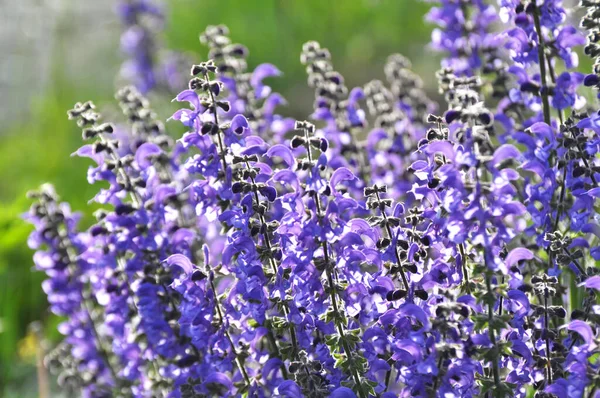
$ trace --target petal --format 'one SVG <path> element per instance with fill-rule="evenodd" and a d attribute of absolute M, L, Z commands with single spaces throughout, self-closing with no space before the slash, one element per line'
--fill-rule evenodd
<path fill-rule="evenodd" d="M 364 243 L 360 235 L 354 232 L 348 232 L 340 239 L 339 244 L 343 247 L 354 246 L 358 246 L 360 247 L 364 245 Z"/>
<path fill-rule="evenodd" d="M 425 148 L 426 153 L 433 156 L 437 153 L 441 153 L 451 160 L 455 160 L 455 151 L 453 146 L 450 142 L 444 141 L 435 141 L 428 144 Z"/>
<path fill-rule="evenodd" d="M 283 363 L 280 358 L 274 357 L 272 358 L 271 358 L 263 365 L 262 370 L 262 374 L 267 376 L 268 378 L 272 372 L 275 373 L 280 369 L 283 364 Z"/>
<path fill-rule="evenodd" d="M 591 328 L 586 322 L 579 320 L 574 320 L 569 323 L 566 327 L 568 330 L 577 332 L 584 340 L 587 344 L 591 344 L 593 340 L 593 333 Z"/>
<path fill-rule="evenodd" d="M 290 380 L 284 380 L 277 388 L 277 394 L 284 398 L 302 398 L 303 396 L 300 388 L 294 381 Z"/>
<path fill-rule="evenodd" d="M 190 103 L 195 110 L 199 110 L 201 108 L 198 95 L 194 90 L 189 90 L 189 89 L 183 91 L 176 96 L 174 100 L 179 101 L 177 102 L 182 102 L 186 101 Z"/>
<path fill-rule="evenodd" d="M 252 74 L 250 82 L 253 87 L 256 88 L 261 84 L 262 80 L 268 77 L 281 75 L 281 73 L 275 65 L 269 63 L 265 63 L 257 66 L 254 70 Z"/>
<path fill-rule="evenodd" d="M 600 290 L 600 276 L 596 275 L 598 276 L 594 276 L 587 278 L 587 280 L 583 283 L 578 286 L 584 286 L 587 288 L 593 289 Z"/>
<path fill-rule="evenodd" d="M 600 226 L 596 224 L 590 223 L 586 224 L 581 228 L 581 230 L 582 232 L 587 233 L 592 233 L 598 237 L 600 237 Z"/>
<path fill-rule="evenodd" d="M 270 115 L 274 112 L 275 108 L 280 105 L 285 105 L 288 103 L 287 102 L 283 96 L 278 93 L 274 93 L 268 96 L 268 97 L 263 104 L 262 108 L 263 112 L 263 114 Z"/>
<path fill-rule="evenodd" d="M 332 392 L 329 397 L 332 398 L 357 398 L 356 394 L 349 388 L 347 387 L 339 387 L 333 391 Z"/>
<path fill-rule="evenodd" d="M 515 264 L 522 260 L 530 260 L 534 258 L 533 253 L 529 249 L 523 248 L 516 248 L 512 250 L 507 256 L 505 262 L 507 267 L 510 268 Z"/>
<path fill-rule="evenodd" d="M 239 114 L 235 116 L 234 116 L 231 122 L 231 130 L 236 134 L 241 135 L 245 132 L 249 125 L 247 120 L 243 115 Z"/>
<path fill-rule="evenodd" d="M 148 142 L 141 145 L 137 150 L 135 154 L 135 160 L 138 165 L 142 170 L 147 168 L 153 164 L 149 159 L 149 157 L 157 155 L 163 152 L 157 145 L 153 143 Z"/>
<path fill-rule="evenodd" d="M 36 251 L 33 256 L 33 260 L 38 270 L 47 270 L 53 268 L 55 264 L 55 262 L 52 257 L 50 253 L 43 251 Z"/>
<path fill-rule="evenodd" d="M 177 193 L 175 187 L 168 185 L 161 185 L 155 189 L 154 196 L 154 200 L 158 203 L 164 203 L 165 200 L 169 197 Z"/>
<path fill-rule="evenodd" d="M 271 147 L 267 152 L 267 156 L 271 157 L 278 156 L 282 158 L 289 168 L 295 164 L 295 159 L 293 154 L 289 147 L 282 144 L 278 144 Z"/>
<path fill-rule="evenodd" d="M 536 122 L 528 129 L 533 133 L 549 139 L 549 141 L 553 134 L 551 127 L 547 124 L 543 122 Z"/>
<path fill-rule="evenodd" d="M 425 329 L 428 330 L 430 329 L 431 325 L 428 318 L 426 314 L 422 308 L 414 304 L 409 303 L 402 306 L 399 310 L 401 314 L 406 316 L 410 316 L 414 318 L 423 324 Z"/>
<path fill-rule="evenodd" d="M 295 190 L 293 191 L 298 191 L 300 187 L 298 177 L 293 171 L 289 170 L 281 170 L 276 172 L 272 179 L 275 182 L 284 183 L 291 186 Z"/>
<path fill-rule="evenodd" d="M 356 179 L 355 175 L 346 167 L 341 167 L 336 170 L 331 177 L 330 181 L 330 185 L 334 193 L 337 193 L 336 187 L 340 182 L 345 181 L 352 180 Z"/>
<path fill-rule="evenodd" d="M 184 242 L 191 245 L 193 241 L 196 236 L 196 232 L 190 229 L 186 228 L 179 228 L 172 236 L 171 240 L 170 241 L 171 244 L 176 245 L 182 242 Z"/>
<path fill-rule="evenodd" d="M 223 373 L 218 372 L 214 372 L 210 374 L 210 375 L 206 377 L 203 384 L 205 385 L 210 384 L 219 384 L 223 386 L 229 391 L 233 390 L 233 385 L 231 381 L 227 375 Z"/>
<path fill-rule="evenodd" d="M 98 165 L 102 164 L 104 158 L 102 153 L 96 153 L 94 150 L 93 145 L 89 144 L 81 147 L 74 153 L 70 156 L 88 157 L 95 161 Z"/>
<path fill-rule="evenodd" d="M 165 261 L 169 266 L 175 265 L 179 266 L 189 277 L 193 273 L 194 267 L 190 260 L 185 256 L 181 254 L 175 254 L 168 257 Z"/>
<path fill-rule="evenodd" d="M 511 309 L 514 313 L 520 317 L 524 317 L 524 316 L 528 315 L 530 308 L 530 304 L 526 294 L 519 290 L 511 290 L 507 293 L 508 297 L 511 301 Z"/>
<path fill-rule="evenodd" d="M 277 196 L 277 192 L 275 188 L 270 186 L 264 186 L 266 187 L 261 187 L 259 190 L 262 195 L 266 197 L 269 202 L 274 202 Z"/>
<path fill-rule="evenodd" d="M 360 87 L 356 87 L 351 90 L 351 91 L 349 95 L 348 102 L 349 105 L 352 106 L 357 102 L 365 98 L 365 95 L 363 91 Z"/>
<path fill-rule="evenodd" d="M 209 250 L 209 248 L 207 244 L 203 244 L 202 249 L 203 251 L 205 264 L 208 265 L 210 261 Z"/>
<path fill-rule="evenodd" d="M 493 163 L 495 165 L 507 159 L 518 158 L 521 154 L 518 149 L 514 146 L 510 144 L 505 144 L 501 146 L 494 152 Z"/>
<path fill-rule="evenodd" d="M 600 197 L 600 187 L 596 187 L 598 188 L 594 188 L 587 191 L 586 193 L 591 196 L 596 198 Z"/>

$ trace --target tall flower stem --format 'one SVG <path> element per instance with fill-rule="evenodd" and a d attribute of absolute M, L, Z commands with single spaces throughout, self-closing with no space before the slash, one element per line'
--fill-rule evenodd
<path fill-rule="evenodd" d="M 237 350 L 234 342 L 228 330 L 224 320 L 224 316 L 221 308 L 214 282 L 214 275 L 209 276 L 211 288 L 213 292 L 215 301 L 215 305 L 220 324 L 223 328 L 224 333 L 230 345 L 235 358 L 236 365 L 241 373 L 248 388 L 251 386 L 251 381 L 247 372 L 245 368 L 243 360 L 240 354 Z"/>
<path fill-rule="evenodd" d="M 490 340 L 495 350 L 496 348 L 496 339 L 495 332 L 492 326 L 492 323 L 494 315 L 494 306 L 490 299 L 488 302 L 488 332 Z M 495 358 L 492 362 L 492 369 L 493 373 L 494 383 L 497 388 L 500 386 L 500 378 L 499 371 L 498 362 Z M 488 272 L 485 279 L 488 292 L 488 294 L 493 295 L 493 292 L 491 284 L 491 277 Z M 485 250 L 483 255 L 486 256 Z"/>
<path fill-rule="evenodd" d="M 96 349 L 110 373 L 114 382 L 118 384 L 120 379 L 116 370 L 111 363 L 108 352 L 105 347 L 95 321 L 92 315 L 93 309 L 84 294 L 80 288 L 78 291 L 85 317 L 89 324 L 94 340 Z M 66 226 L 57 220 L 57 224 L 56 231 L 60 240 L 60 245 L 64 249 L 68 262 L 68 268 L 71 278 L 75 276 L 77 270 L 76 267 L 78 255 L 74 250 L 73 245 L 66 232 Z M 49 208 L 45 205 L 45 212 L 50 217 L 52 213 L 51 213 Z"/>
<path fill-rule="evenodd" d="M 551 356 L 550 345 L 548 335 L 548 327 L 549 323 L 548 310 L 548 289 L 546 288 L 544 292 L 544 332 L 545 336 L 546 356 L 547 370 L 548 384 L 552 384 L 553 376 L 552 368 L 551 363 Z"/>
<path fill-rule="evenodd" d="M 467 264 L 467 260 L 465 248 L 463 243 L 462 243 L 460 244 L 459 245 L 459 251 L 461 255 L 462 262 L 463 278 L 465 279 L 465 283 L 467 288 L 467 292 L 470 292 L 470 283 L 468 269 Z"/>
<path fill-rule="evenodd" d="M 534 8 L 533 14 L 535 29 L 538 36 L 539 45 L 538 50 L 538 59 L 540 71 L 541 82 L 542 86 L 540 95 L 541 94 L 543 105 L 544 122 L 549 125 L 551 125 L 550 112 L 550 106 L 548 96 L 548 91 L 545 59 L 544 54 L 545 48 L 545 44 L 541 28 L 539 10 L 534 2 L 533 4 Z"/>
<path fill-rule="evenodd" d="M 340 310 L 338 306 L 333 274 L 331 267 L 331 261 L 327 244 L 327 242 L 323 241 L 321 243 L 324 258 L 326 275 L 329 286 L 330 296 L 332 305 L 335 315 L 334 322 L 340 336 L 340 341 L 345 354 L 349 357 L 353 356 L 353 352 L 351 351 L 346 338 L 345 331 L 345 326 L 339 318 Z M 364 390 L 358 371 L 352 367 L 351 373 L 360 398 L 368 398 L 368 394 Z M 322 222 L 322 211 L 320 198 L 318 192 L 315 192 L 314 196 L 316 216 L 321 224 Z M 309 142 L 308 130 L 304 128 L 305 143 L 305 147 L 307 151 L 308 160 L 312 165 L 313 159 Z M 313 169 L 311 167 L 311 173 L 313 173 Z"/>
<path fill-rule="evenodd" d="M 208 84 L 209 88 L 208 90 L 211 102 L 210 107 L 215 123 L 218 128 L 217 139 L 219 150 L 219 156 L 221 160 L 223 169 L 224 176 L 226 175 L 227 169 L 227 164 L 225 156 L 225 148 L 221 134 L 221 130 L 219 126 L 219 121 L 217 105 L 214 93 L 210 87 L 210 83 L 211 83 L 208 71 L 205 71 L 203 75 L 207 84 Z"/>
<path fill-rule="evenodd" d="M 282 300 L 282 309 L 288 323 L 288 329 L 290 334 L 292 345 L 292 356 L 295 356 L 298 352 L 298 344 L 294 324 L 287 319 L 290 313 L 288 305 Z M 268 231 L 265 227 L 262 234 L 267 249 L 271 254 L 273 246 Z M 278 266 L 275 260 L 272 256 L 269 256 L 269 263 L 274 274 L 274 277 L 277 278 L 278 270 Z M 262 226 L 266 226 L 266 219 L 262 213 L 258 212 L 260 222 Z M 254 200 L 257 207 L 260 203 L 260 201 L 257 190 L 254 190 Z M 279 357 L 280 355 L 279 346 L 278 348 L 276 341 L 273 341 L 273 347 Z M 288 378 L 287 370 L 284 364 L 281 367 L 284 378 Z M 254 177 L 250 175 L 251 182 L 253 186 L 256 186 L 256 182 Z M 248 170 L 252 168 L 247 160 L 245 164 Z"/>
<path fill-rule="evenodd" d="M 388 219 L 387 214 L 384 207 L 380 206 L 381 213 L 386 225 L 385 229 L 392 244 L 394 244 L 394 252 L 399 269 L 402 280 L 406 291 L 408 291 L 410 286 L 408 280 L 404 271 L 402 267 L 402 262 L 399 254 L 397 245 L 393 243 L 394 237 Z M 381 199 L 378 191 L 376 190 L 375 192 L 378 203 L 381 203 Z"/>

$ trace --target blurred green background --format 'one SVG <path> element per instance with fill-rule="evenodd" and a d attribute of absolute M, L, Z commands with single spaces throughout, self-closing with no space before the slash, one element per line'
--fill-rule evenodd
<path fill-rule="evenodd" d="M 120 23 L 114 11 L 116 0 L 98 2 L 77 0 L 31 1 L 31 10 L 23 0 L 3 1 L 0 10 L 0 21 L 12 19 L 13 35 L 27 35 L 32 27 L 19 19 L 37 13 L 46 19 L 49 14 L 45 7 L 52 7 L 53 22 L 39 40 L 48 40 L 40 47 L 45 51 L 46 63 L 37 62 L 38 49 L 30 55 L 30 61 L 20 60 L 8 75 L 14 95 L 26 93 L 23 100 L 16 101 L 5 85 L 0 85 L 0 95 L 5 99 L 5 116 L 0 125 L 0 396 L 25 398 L 38 396 L 35 365 L 35 353 L 40 344 L 53 345 L 60 337 L 55 330 L 58 320 L 49 313 L 41 285 L 44 275 L 33 270 L 30 250 L 25 243 L 31 228 L 19 218 L 29 207 L 25 192 L 48 181 L 54 184 L 62 198 L 87 215 L 86 222 L 90 222 L 87 202 L 98 189 L 85 181 L 88 161 L 68 156 L 81 145 L 79 129 L 66 118 L 66 112 L 77 101 L 92 100 L 109 114 L 117 114 L 112 96 L 121 80 L 115 78 L 123 59 L 119 49 Z M 299 61 L 300 48 L 305 41 L 316 40 L 331 51 L 336 69 L 344 75 L 349 87 L 363 84 L 374 78 L 383 79 L 383 66 L 389 53 L 399 52 L 412 59 L 415 68 L 429 85 L 435 80 L 433 75 L 439 64 L 439 57 L 426 48 L 431 27 L 422 20 L 429 6 L 416 0 L 171 0 L 165 2 L 166 26 L 160 37 L 164 47 L 189 53 L 196 60 L 205 59 L 206 49 L 198 42 L 198 34 L 209 24 L 223 23 L 229 26 L 233 41 L 245 44 L 250 50 L 250 67 L 266 61 L 277 65 L 284 73 L 283 78 L 271 79 L 273 88 L 287 98 L 289 106 L 280 113 L 301 118 L 307 118 L 313 102 L 313 93 L 306 85 L 305 71 Z M 161 119 L 169 118 L 174 106 L 157 107 L 171 99 L 163 93 L 156 93 L 150 96 Z M 27 331 L 33 321 L 41 321 L 43 333 L 42 339 Z M 33 77 L 45 75 L 44 84 L 37 84 Z M 17 72 L 26 74 L 19 80 L 10 75 Z M 16 21 L 12 16 L 16 9 L 20 14 Z"/>

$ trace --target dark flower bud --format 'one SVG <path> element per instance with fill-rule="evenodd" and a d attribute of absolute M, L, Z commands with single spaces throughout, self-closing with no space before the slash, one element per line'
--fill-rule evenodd
<path fill-rule="evenodd" d="M 589 87 L 594 86 L 598 86 L 598 85 L 600 82 L 600 78 L 598 75 L 594 74 L 590 74 L 586 75 L 583 82 L 585 86 Z"/>
<path fill-rule="evenodd" d="M 120 216 L 129 214 L 135 211 L 137 209 L 130 204 L 126 203 L 122 203 L 122 204 L 117 205 L 115 209 L 116 214 Z"/>
<path fill-rule="evenodd" d="M 192 275 L 192 281 L 200 281 L 206 278 L 206 274 L 199 270 L 195 270 Z"/>
<path fill-rule="evenodd" d="M 201 65 L 193 65 L 191 69 L 191 75 L 194 76 L 201 74 L 206 74 L 207 72 L 207 70 L 205 66 Z"/>
<path fill-rule="evenodd" d="M 305 144 L 305 138 L 301 136 L 296 136 L 292 138 L 291 143 L 292 148 L 297 148 Z"/>
<path fill-rule="evenodd" d="M 187 355 L 177 361 L 177 365 L 182 368 L 186 368 L 192 366 L 199 359 L 197 356 L 193 355 Z"/>
<path fill-rule="evenodd" d="M 86 128 L 82 130 L 82 136 L 83 140 L 88 140 L 93 138 L 97 136 L 98 132 L 96 129 L 92 128 Z"/>
<path fill-rule="evenodd" d="M 574 320 L 581 319 L 585 319 L 586 315 L 587 314 L 583 311 L 579 309 L 576 309 L 572 311 L 571 315 L 571 319 Z"/>
<path fill-rule="evenodd" d="M 436 307 L 436 316 L 439 318 L 443 318 L 447 316 L 448 312 L 448 308 L 440 305 Z"/>
<path fill-rule="evenodd" d="M 237 194 L 243 191 L 244 183 L 240 182 L 236 182 L 232 184 L 232 192 Z"/>
<path fill-rule="evenodd" d="M 438 178 L 432 178 L 427 184 L 430 189 L 434 189 L 435 188 L 439 185 L 440 181 Z"/>
<path fill-rule="evenodd" d="M 519 3 L 515 8 L 515 13 L 518 14 L 522 13 L 525 9 L 525 7 L 523 3 Z"/>
<path fill-rule="evenodd" d="M 369 197 L 375 194 L 375 189 L 371 187 L 365 187 L 364 190 L 364 195 L 365 197 Z"/>
<path fill-rule="evenodd" d="M 110 134 L 114 132 L 114 130 L 113 126 L 109 123 L 105 123 L 99 126 L 98 125 L 98 130 L 99 130 L 105 133 Z"/>
<path fill-rule="evenodd" d="M 427 119 L 426 119 L 428 123 L 438 123 L 442 121 L 442 119 L 441 118 L 437 116 L 432 114 L 428 114 Z"/>
<path fill-rule="evenodd" d="M 218 96 L 220 94 L 221 88 L 221 84 L 218 82 L 212 82 L 210 85 L 210 89 L 214 95 Z"/>
<path fill-rule="evenodd" d="M 402 289 L 397 289 L 399 290 L 389 291 L 386 295 L 386 299 L 389 301 L 396 301 L 401 299 L 407 295 L 407 291 Z"/>
<path fill-rule="evenodd" d="M 540 87 L 536 82 L 528 81 L 520 85 L 520 89 L 522 92 L 526 92 L 534 94 L 538 94 L 540 90 Z"/>
<path fill-rule="evenodd" d="M 470 310 L 468 306 L 464 305 L 460 305 L 460 309 L 458 311 L 459 314 L 465 318 L 469 316 L 470 312 Z"/>
<path fill-rule="evenodd" d="M 90 229 L 91 236 L 97 236 L 106 234 L 108 231 L 104 226 L 96 225 Z"/>
<path fill-rule="evenodd" d="M 321 362 L 317 361 L 312 361 L 311 363 L 311 367 L 317 372 L 321 372 L 323 368 Z"/>
<path fill-rule="evenodd" d="M 486 112 L 479 114 L 478 118 L 484 125 L 489 126 L 492 122 L 492 116 L 489 112 Z"/>
<path fill-rule="evenodd" d="M 379 240 L 378 240 L 376 244 L 377 248 L 381 249 L 384 248 L 388 247 L 390 245 L 391 241 L 389 238 L 383 238 Z"/>
<path fill-rule="evenodd" d="M 440 137 L 439 136 L 438 132 L 434 129 L 430 129 L 427 131 L 426 138 L 427 140 L 431 141 L 436 139 Z"/>
<path fill-rule="evenodd" d="M 461 112 L 456 110 L 448 110 L 444 116 L 446 123 L 449 124 L 461 117 Z"/>
<path fill-rule="evenodd" d="M 562 319 L 566 317 L 566 311 L 564 308 L 560 307 L 551 307 L 550 310 L 553 316 L 556 316 Z"/>
<path fill-rule="evenodd" d="M 319 150 L 320 148 L 321 152 L 326 152 L 328 148 L 328 143 L 327 139 L 323 138 L 320 138 L 320 145 Z"/>
<path fill-rule="evenodd" d="M 428 293 L 424 290 L 420 289 L 416 289 L 414 292 L 414 295 L 423 300 L 427 300 L 428 298 Z"/>
<path fill-rule="evenodd" d="M 299 368 L 300 368 L 301 364 L 300 362 L 293 362 L 289 365 L 288 369 L 290 373 L 294 373 L 298 372 Z"/>
<path fill-rule="evenodd" d="M 416 273 L 418 270 L 417 266 L 416 265 L 411 263 L 412 264 L 405 264 L 404 267 L 405 270 L 412 273 Z"/>
<path fill-rule="evenodd" d="M 228 112 L 230 109 L 230 105 L 228 101 L 217 101 L 216 104 L 219 107 L 225 112 Z"/>
<path fill-rule="evenodd" d="M 106 144 L 102 142 L 99 141 L 99 142 L 94 143 L 93 148 L 94 153 L 98 154 L 104 151 L 108 148 Z"/>
<path fill-rule="evenodd" d="M 194 78 L 190 80 L 188 84 L 189 89 L 194 90 L 202 89 L 204 82 L 202 79 L 198 78 Z"/>
<path fill-rule="evenodd" d="M 167 274 L 168 275 L 164 275 L 160 276 L 159 281 L 160 284 L 165 285 L 169 285 L 173 283 L 174 279 L 171 275 Z"/>
<path fill-rule="evenodd" d="M 138 178 L 132 179 L 132 183 L 136 186 L 141 188 L 145 188 L 146 186 L 146 182 L 143 178 L 139 177 Z"/>
<path fill-rule="evenodd" d="M 105 209 L 98 209 L 98 210 L 93 213 L 93 214 L 96 218 L 96 220 L 100 221 L 104 219 L 108 214 Z"/>

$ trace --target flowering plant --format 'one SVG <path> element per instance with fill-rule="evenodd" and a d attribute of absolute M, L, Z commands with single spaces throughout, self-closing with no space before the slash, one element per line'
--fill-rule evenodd
<path fill-rule="evenodd" d="M 185 105 L 169 121 L 183 124 L 188 132 L 174 141 L 141 93 L 153 88 L 152 68 L 137 63 L 138 87 L 123 88 L 116 97 L 130 125 L 103 124 L 92 102 L 78 103 L 68 114 L 81 128 L 85 144 L 75 154 L 94 160 L 87 174 L 89 183 L 104 182 L 94 201 L 104 206 L 96 212 L 97 223 L 84 232 L 77 229 L 78 218 L 48 185 L 30 195 L 36 200 L 26 218 L 36 227 L 29 240 L 36 266 L 49 276 L 43 285 L 53 312 L 66 317 L 59 330 L 66 338 L 47 359 L 65 388 L 75 389 L 90 397 L 434 397 L 600 397 L 599 304 L 600 219 L 594 200 L 599 197 L 600 120 L 596 102 L 585 104 L 585 87 L 600 87 L 600 2 L 581 0 L 586 14 L 581 23 L 589 38 L 567 23 L 567 12 L 559 0 L 499 0 L 497 7 L 484 1 L 442 0 L 426 17 L 436 24 L 431 46 L 445 54 L 437 76 L 443 104 L 433 103 L 405 56 L 391 55 L 385 67 L 386 83 L 376 80 L 350 90 L 333 66 L 330 53 L 316 42 L 306 42 L 300 55 L 316 97 L 311 121 L 296 121 L 275 113 L 286 101 L 264 82 L 282 73 L 271 63 L 248 70 L 248 49 L 231 41 L 225 26 L 209 26 L 200 39 L 209 48 L 208 61 L 192 66 L 189 87 L 174 98 Z M 591 75 L 578 72 L 577 47 L 585 45 L 585 54 L 599 58 Z"/>

